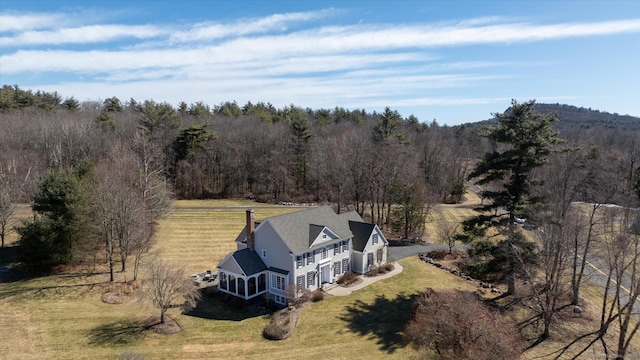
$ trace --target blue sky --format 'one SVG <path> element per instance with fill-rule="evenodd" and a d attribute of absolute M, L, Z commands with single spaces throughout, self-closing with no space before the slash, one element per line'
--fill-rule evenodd
<path fill-rule="evenodd" d="M 505 111 L 511 99 L 575 105 L 640 117 L 640 1 L 232 1 L 18 1 L 0 0 L 0 84 L 16 84 L 25 89 L 52 91 L 81 100 L 102 100 L 113 95 L 125 101 L 131 98 L 171 103 L 203 101 L 212 106 L 226 101 L 271 103 L 279 107 L 291 104 L 318 109 L 340 107 L 380 111 L 388 106 L 406 116 L 413 114 L 423 121 L 452 125 L 489 118 L 491 113 Z"/>

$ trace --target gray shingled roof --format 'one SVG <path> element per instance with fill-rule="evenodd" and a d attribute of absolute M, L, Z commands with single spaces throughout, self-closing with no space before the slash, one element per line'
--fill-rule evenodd
<path fill-rule="evenodd" d="M 349 221 L 349 226 L 353 234 L 352 243 L 352 248 L 356 251 L 362 252 L 366 245 L 369 238 L 375 227 L 375 225 L 370 223 L 366 223 L 358 221 Z"/>
<path fill-rule="evenodd" d="M 320 231 L 325 226 L 338 235 L 340 239 L 345 239 L 353 236 L 347 220 L 352 219 L 362 221 L 362 219 L 354 212 L 337 215 L 329 206 L 323 206 L 272 217 L 265 220 L 271 223 L 274 228 L 280 235 L 284 241 L 294 254 L 300 254 L 310 249 L 310 232 Z M 316 247 L 321 247 L 321 244 Z"/>
<path fill-rule="evenodd" d="M 325 227 L 326 226 L 311 224 L 309 226 L 309 235 L 308 246 L 310 247 L 314 241 Z"/>
<path fill-rule="evenodd" d="M 237 237 L 236 236 L 235 242 L 247 243 L 246 242 L 246 238 L 247 240 L 246 233 L 247 228 L 245 224 L 245 226 Z M 259 226 L 260 222 L 254 222 L 254 229 L 258 227 L 256 226 Z"/>
<path fill-rule="evenodd" d="M 254 250 L 247 248 L 241 250 L 235 251 L 232 255 L 235 260 L 241 268 L 245 275 L 248 276 L 267 270 L 267 267 Z"/>

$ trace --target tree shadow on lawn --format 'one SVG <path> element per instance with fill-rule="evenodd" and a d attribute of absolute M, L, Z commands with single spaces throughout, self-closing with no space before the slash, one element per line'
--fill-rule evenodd
<path fill-rule="evenodd" d="M 235 307 L 225 302 L 221 299 L 217 297 L 202 297 L 198 302 L 194 308 L 184 313 L 184 315 L 213 320 L 222 320 L 241 321 L 250 318 L 269 315 L 273 312 L 263 306 L 256 304 L 252 304 L 241 307 Z"/>
<path fill-rule="evenodd" d="M 17 281 L 10 284 L 0 291 L 0 299 L 2 299 L 18 295 L 25 295 L 30 293 L 35 298 L 41 298 L 48 297 L 48 298 L 69 296 L 73 294 L 78 298 L 82 298 L 91 293 L 96 286 L 103 286 L 110 283 L 108 281 L 76 284 L 61 285 L 39 286 L 34 286 L 26 285 L 18 281 Z"/>
<path fill-rule="evenodd" d="M 371 304 L 358 300 L 352 305 L 347 307 L 347 314 L 341 317 L 341 320 L 346 321 L 350 330 L 355 332 L 363 336 L 376 337 L 381 350 L 391 353 L 398 349 L 406 346 L 402 336 L 405 327 L 412 315 L 412 306 L 417 294 L 408 295 L 401 293 L 394 299 L 388 299 L 383 295 L 377 295 L 375 299 Z"/>
<path fill-rule="evenodd" d="M 47 272 L 25 267 L 16 261 L 18 245 L 11 245 L 0 248 L 0 284 L 4 284 L 0 292 L 0 299 L 8 298 L 12 296 L 32 293 L 36 297 L 65 296 L 78 291 L 78 297 L 83 297 L 97 286 L 110 283 L 107 281 L 93 281 L 93 276 L 98 275 L 107 274 L 108 272 L 100 271 L 90 268 L 82 269 L 84 268 L 78 268 L 71 272 L 66 269 L 54 269 Z M 36 279 L 44 279 L 47 285 L 43 286 L 39 286 L 28 283 L 29 281 Z M 87 280 L 83 283 L 72 283 L 78 280 Z"/>
<path fill-rule="evenodd" d="M 127 320 L 100 325 L 89 331 L 89 343 L 93 345 L 107 346 L 122 345 L 127 345 L 142 340 L 146 336 L 144 327 L 140 321 L 128 320 Z"/>

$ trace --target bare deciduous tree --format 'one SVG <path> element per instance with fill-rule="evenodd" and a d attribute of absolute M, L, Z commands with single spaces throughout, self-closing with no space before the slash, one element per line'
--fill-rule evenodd
<path fill-rule="evenodd" d="M 160 311 L 160 323 L 164 323 L 166 310 L 175 306 L 180 306 L 184 312 L 194 307 L 201 296 L 199 289 L 188 279 L 185 267 L 175 267 L 164 261 L 155 261 L 148 264 L 148 273 L 149 279 L 143 284 L 142 300 L 149 302 Z"/>
<path fill-rule="evenodd" d="M 143 197 L 143 192 L 136 187 L 137 176 L 136 172 L 137 168 L 128 155 L 126 148 L 113 147 L 112 161 L 102 161 L 97 168 L 96 185 L 93 190 L 94 194 L 94 211 L 96 219 L 99 223 L 98 230 L 100 237 L 104 239 L 107 259 L 110 271 L 111 281 L 113 281 L 113 272 L 115 256 L 119 255 L 121 263 L 121 271 L 125 272 L 127 259 L 136 249 L 136 245 L 143 241 L 146 236 L 148 223 L 146 216 L 146 209 Z"/>
<path fill-rule="evenodd" d="M 537 307 L 539 314 L 543 321 L 543 331 L 539 340 L 543 340 L 549 337 L 550 327 L 557 317 L 557 311 L 561 305 L 560 302 L 563 297 L 568 291 L 565 271 L 569 263 L 571 248 L 570 240 L 573 228 L 571 224 L 563 223 L 554 223 L 550 222 L 543 225 L 540 230 L 542 245 L 540 259 L 540 263 L 544 276 L 544 282 L 541 288 L 533 287 L 539 306 Z"/>
<path fill-rule="evenodd" d="M 603 248 L 601 250 L 607 266 L 603 295 L 600 308 L 600 319 L 598 328 L 582 335 L 559 350 L 555 359 L 560 359 L 569 349 L 585 338 L 591 340 L 575 355 L 574 359 L 579 357 L 586 351 L 600 341 L 606 358 L 610 358 L 610 351 L 615 348 L 607 344 L 605 337 L 614 323 L 618 326 L 617 344 L 613 358 L 618 359 L 624 359 L 630 344 L 640 329 L 640 323 L 631 321 L 637 313 L 637 303 L 640 296 L 640 277 L 638 273 L 640 268 L 640 237 L 636 232 L 631 219 L 639 215 L 630 209 L 608 208 L 604 220 L 604 226 L 605 230 L 600 237 Z"/>
<path fill-rule="evenodd" d="M 462 224 L 451 221 L 449 221 L 439 216 L 436 220 L 436 234 L 439 240 L 447 244 L 449 248 L 449 254 L 451 254 L 456 241 L 456 236 L 459 232 L 461 225 Z"/>
<path fill-rule="evenodd" d="M 5 245 L 5 236 L 7 235 L 9 222 L 15 211 L 15 205 L 12 201 L 8 188 L 0 182 L 0 232 L 1 246 L 4 247 Z"/>

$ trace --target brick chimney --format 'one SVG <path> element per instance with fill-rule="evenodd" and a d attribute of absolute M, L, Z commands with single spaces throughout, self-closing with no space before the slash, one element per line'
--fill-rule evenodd
<path fill-rule="evenodd" d="M 254 249 L 255 245 L 254 231 L 255 226 L 254 217 L 254 211 L 251 209 L 247 209 L 246 212 L 246 238 L 247 236 L 246 243 L 248 248 Z"/>

